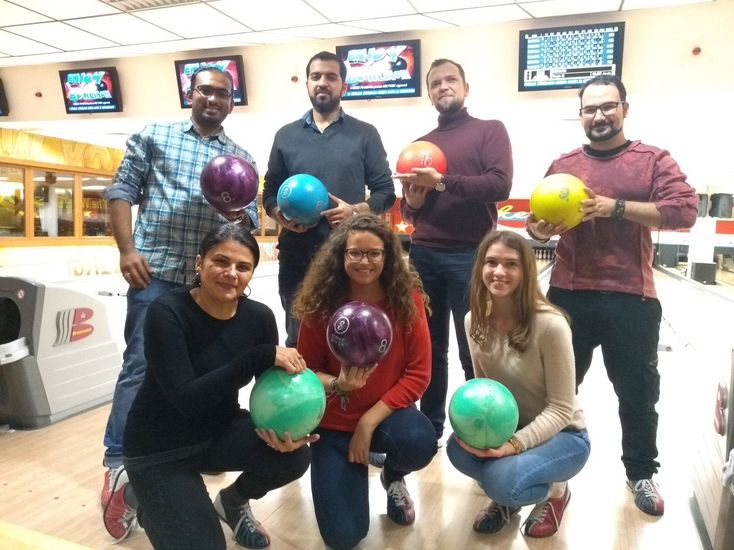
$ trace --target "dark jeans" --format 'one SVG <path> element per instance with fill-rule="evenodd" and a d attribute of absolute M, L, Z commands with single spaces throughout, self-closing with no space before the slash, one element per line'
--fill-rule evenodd
<path fill-rule="evenodd" d="M 659 399 L 660 381 L 657 351 L 662 310 L 658 300 L 623 293 L 591 291 L 572 291 L 551 287 L 547 297 L 571 316 L 577 388 L 582 382 L 591 364 L 594 348 L 601 346 L 605 366 L 619 403 L 618 409 L 622 433 L 622 460 L 629 480 L 649 479 L 658 469 L 656 440 L 658 417 L 655 406 Z"/>
<path fill-rule="evenodd" d="M 348 459 L 348 448 L 353 433 L 319 429 L 320 440 L 312 445 L 311 483 L 313 500 L 320 533 L 324 541 L 331 549 L 352 549 L 367 535 L 370 521 L 368 475 L 368 468 L 362 464 L 350 463 Z M 395 411 L 378 426 L 371 441 L 371 451 L 386 453 L 384 476 L 388 482 L 399 480 L 410 472 L 417 471 L 428 465 L 437 450 L 435 433 L 429 420 L 413 406 Z"/>
<path fill-rule="evenodd" d="M 155 549 L 219 549 L 226 549 L 226 543 L 222 528 L 200 473 L 204 471 L 243 471 L 234 483 L 237 491 L 244 499 L 256 499 L 275 489 L 301 477 L 309 467 L 310 451 L 307 445 L 291 453 L 281 453 L 270 448 L 256 435 L 249 413 L 243 411 L 209 447 L 195 455 L 154 465 L 138 464 L 139 459 L 125 459 L 125 466 L 138 503 L 138 519 Z"/>
<path fill-rule="evenodd" d="M 300 324 L 299 320 L 292 316 L 292 307 L 297 290 L 303 279 L 308 268 L 308 262 L 288 260 L 281 257 L 279 262 L 278 281 L 281 304 L 285 312 L 285 322 L 286 334 L 285 346 L 290 347 L 296 347 Z"/>
<path fill-rule="evenodd" d="M 431 420 L 438 438 L 442 437 L 446 415 L 446 402 L 448 387 L 448 358 L 450 319 L 452 316 L 459 350 L 459 358 L 466 380 L 475 378 L 464 326 L 464 318 L 469 309 L 468 294 L 474 257 L 476 251 L 475 247 L 456 249 L 434 248 L 413 244 L 410 251 L 410 259 L 420 276 L 426 293 L 429 297 L 432 313 L 428 319 L 432 350 L 432 370 L 430 383 L 420 401 L 420 409 Z"/>

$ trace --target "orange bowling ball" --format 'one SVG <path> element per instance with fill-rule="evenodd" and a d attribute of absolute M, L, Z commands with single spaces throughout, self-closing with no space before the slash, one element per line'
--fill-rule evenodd
<path fill-rule="evenodd" d="M 439 147 L 432 143 L 425 141 L 416 141 L 407 146 L 400 154 L 396 167 L 397 173 L 404 174 L 408 174 L 412 172 L 412 168 L 419 168 L 432 167 L 442 174 L 446 172 L 447 161 L 445 156 Z"/>
<path fill-rule="evenodd" d="M 564 173 L 557 173 L 548 176 L 541 180 L 532 192 L 530 199 L 530 209 L 536 219 L 546 221 L 553 224 L 564 223 L 568 228 L 572 228 L 581 223 L 584 215 L 580 210 L 582 201 L 588 198 L 584 182 L 575 176 Z"/>

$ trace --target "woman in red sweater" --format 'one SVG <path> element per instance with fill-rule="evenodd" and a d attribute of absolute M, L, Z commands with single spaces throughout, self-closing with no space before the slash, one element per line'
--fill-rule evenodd
<path fill-rule="evenodd" d="M 415 513 L 404 479 L 407 474 L 425 467 L 437 451 L 435 432 L 430 422 L 415 406 L 429 383 L 431 368 L 431 348 L 426 316 L 426 299 L 419 277 L 403 258 L 399 238 L 375 215 L 357 215 L 337 227 L 314 257 L 295 301 L 294 315 L 302 320 L 297 346 L 308 366 L 317 373 L 327 392 L 326 412 L 317 431 L 321 440 L 312 446 L 311 482 L 315 511 L 321 535 L 328 546 L 335 549 L 352 548 L 367 535 L 369 527 L 368 469 L 370 452 L 386 454 L 381 481 L 387 492 L 387 514 L 396 524 L 407 525 L 414 521 Z M 329 318 L 336 309 L 350 301 L 361 301 L 375 305 L 386 313 L 392 324 L 392 342 L 388 352 L 374 365 L 359 367 L 341 363 L 328 347 L 326 333 Z"/>

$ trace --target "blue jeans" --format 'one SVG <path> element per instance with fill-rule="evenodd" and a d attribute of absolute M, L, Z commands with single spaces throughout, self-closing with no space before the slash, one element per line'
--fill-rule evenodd
<path fill-rule="evenodd" d="M 432 371 L 430 384 L 420 400 L 420 409 L 431 420 L 438 438 L 442 437 L 446 415 L 446 402 L 448 387 L 448 358 L 450 319 L 452 315 L 459 351 L 459 358 L 466 380 L 475 378 L 464 326 L 464 318 L 469 309 L 468 293 L 476 248 L 448 249 L 427 247 L 420 245 L 412 245 L 410 252 L 410 259 L 420 276 L 426 293 L 430 299 L 429 305 L 432 311 L 428 319 L 432 350 Z"/>
<path fill-rule="evenodd" d="M 138 289 L 130 287 L 127 292 L 127 312 L 124 331 L 126 346 L 123 356 L 123 364 L 117 380 L 104 438 L 105 453 L 103 463 L 106 467 L 114 468 L 122 465 L 122 447 L 124 430 L 129 410 L 145 375 L 146 363 L 144 352 L 143 328 L 148 306 L 158 297 L 179 286 L 179 284 L 152 278 L 150 283 L 146 288 Z"/>
<path fill-rule="evenodd" d="M 594 348 L 601 346 L 605 368 L 619 401 L 618 411 L 622 434 L 622 460 L 629 480 L 650 479 L 660 465 L 657 461 L 658 451 L 656 443 L 658 416 L 655 408 L 659 398 L 660 380 L 658 369 L 658 343 L 662 312 L 659 300 L 624 293 L 592 291 L 572 291 L 551 287 L 547 294 L 550 301 L 564 309 L 571 317 L 577 388 L 582 382 L 591 365 Z"/>
<path fill-rule="evenodd" d="M 227 546 L 220 522 L 200 473 L 208 470 L 242 472 L 233 484 L 242 499 L 256 499 L 301 477 L 308 469 L 310 453 L 307 445 L 293 452 L 281 453 L 270 448 L 257 436 L 249 412 L 242 410 L 208 447 L 193 455 L 165 462 L 148 465 L 126 458 L 125 465 L 138 505 L 138 518 L 153 546 L 158 549 L 224 550 Z"/>
<path fill-rule="evenodd" d="M 461 472 L 478 481 L 487 495 L 498 504 L 506 506 L 523 506 L 540 502 L 547 497 L 551 482 L 567 481 L 581 471 L 590 454 L 590 442 L 586 430 L 568 430 L 560 432 L 539 446 L 531 448 L 522 453 L 500 458 L 480 458 L 465 451 L 452 436 L 447 443 L 447 454 L 452 464 Z"/>
<path fill-rule="evenodd" d="M 319 530 L 326 545 L 334 549 L 346 549 L 355 547 L 368 533 L 370 516 L 369 505 L 368 468 L 362 464 L 350 463 L 348 459 L 348 448 L 353 433 L 319 429 L 320 440 L 312 445 L 311 478 L 312 495 Z M 395 411 L 379 425 L 373 434 L 370 451 L 386 453 L 384 475 L 387 482 L 399 480 L 409 473 L 427 466 L 437 451 L 435 433 L 429 420 L 413 406 Z"/>

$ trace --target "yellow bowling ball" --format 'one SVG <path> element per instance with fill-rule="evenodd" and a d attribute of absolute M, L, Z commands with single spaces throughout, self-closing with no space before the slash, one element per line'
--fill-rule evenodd
<path fill-rule="evenodd" d="M 579 224 L 584 216 L 580 210 L 582 201 L 588 198 L 583 181 L 572 175 L 564 173 L 557 173 L 548 176 L 541 180 L 532 192 L 530 199 L 530 209 L 536 219 L 544 220 L 553 224 L 565 223 L 568 228 L 572 228 Z"/>

